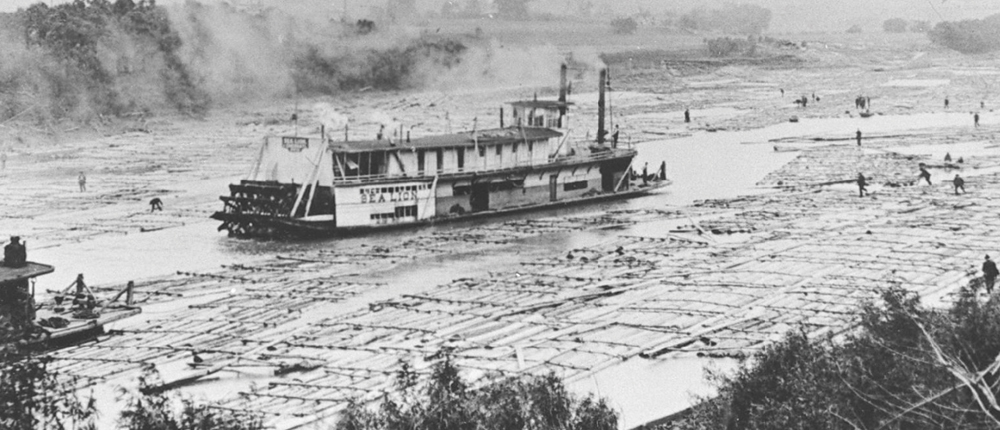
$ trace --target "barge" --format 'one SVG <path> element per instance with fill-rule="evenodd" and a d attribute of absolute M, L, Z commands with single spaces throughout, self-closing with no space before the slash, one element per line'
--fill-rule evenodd
<path fill-rule="evenodd" d="M 75 292 L 61 292 L 55 295 L 52 302 L 35 304 L 35 278 L 51 273 L 56 269 L 52 266 L 27 260 L 24 244 L 16 236 L 11 238 L 11 243 L 4 247 L 4 258 L 0 263 L 0 348 L 13 345 L 34 350 L 45 350 L 91 340 L 104 333 L 105 325 L 140 313 L 141 309 L 133 304 L 133 283 L 111 300 L 99 300 L 83 282 L 83 274 L 79 275 L 67 290 L 76 288 Z"/>
<path fill-rule="evenodd" d="M 596 139 L 571 140 L 568 113 L 573 104 L 567 101 L 566 66 L 562 66 L 559 99 L 511 102 L 512 124 L 505 127 L 501 108 L 500 127 L 412 139 L 398 134 L 396 140 L 379 135 L 370 141 L 333 140 L 324 132 L 317 136 L 267 136 L 248 178 L 229 186 L 230 194 L 221 197 L 225 207 L 211 217 L 223 222 L 218 228 L 238 237 L 319 237 L 488 216 L 511 212 L 642 195 L 667 183 L 663 166 L 657 173 L 637 175 L 631 166 L 637 151 L 605 127 L 604 117 L 607 70 L 601 70 Z"/>

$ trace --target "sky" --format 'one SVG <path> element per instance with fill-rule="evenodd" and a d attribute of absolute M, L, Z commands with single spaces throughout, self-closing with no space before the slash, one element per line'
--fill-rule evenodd
<path fill-rule="evenodd" d="M 1000 12 L 1000 1 L 996 0 L 702 0 L 698 1 L 682 0 L 531 0 L 530 7 L 535 11 L 556 13 L 573 9 L 571 5 L 585 1 L 592 1 L 601 15 L 628 15 L 644 10 L 657 14 L 670 10 L 685 11 L 700 7 L 717 8 L 725 4 L 740 3 L 756 4 L 771 9 L 773 13 L 771 32 L 830 31 L 842 31 L 854 24 L 878 28 L 885 19 L 894 18 L 935 22 L 979 18 Z M 348 5 L 350 15 L 360 16 L 367 12 L 367 8 L 385 4 L 387 0 L 284 0 L 277 3 L 289 6 L 298 6 L 322 4 L 326 7 L 334 6 L 339 10 L 344 3 Z M 40 0 L 0 0 L 0 12 L 10 12 L 33 4 Z M 438 11 L 446 0 L 417 0 L 418 7 L 425 11 Z M 234 3 L 271 3 L 278 0 L 228 0 Z M 158 4 L 168 4 L 184 0 L 158 0 Z M 71 0 L 43 0 L 51 5 Z M 223 1 L 219 0 L 199 0 L 204 2 Z M 467 0 L 456 0 L 461 3 Z M 490 0 L 479 0 L 484 3 Z"/>

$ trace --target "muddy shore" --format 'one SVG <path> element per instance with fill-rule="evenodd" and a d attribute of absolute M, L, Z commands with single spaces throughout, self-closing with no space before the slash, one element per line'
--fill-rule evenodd
<path fill-rule="evenodd" d="M 673 186 L 663 193 L 632 201 L 341 240 L 303 243 L 238 241 L 217 232 L 208 215 L 222 206 L 216 197 L 246 172 L 263 134 L 314 131 L 331 109 L 352 117 L 351 133 L 375 134 L 380 113 L 428 134 L 485 125 L 501 104 L 553 89 L 508 88 L 454 92 L 369 93 L 299 102 L 299 124 L 288 122 L 294 102 L 219 109 L 203 120 L 161 116 L 144 124 L 143 131 L 112 133 L 95 129 L 41 134 L 26 125 L 9 124 L 0 130 L 11 151 L 0 181 L 5 196 L 0 211 L 0 231 L 27 238 L 30 259 L 56 265 L 57 272 L 38 281 L 39 291 L 62 288 L 81 272 L 99 289 L 112 290 L 135 278 L 145 313 L 115 325 L 115 335 L 54 353 L 57 367 L 108 393 L 116 386 L 132 387 L 143 365 L 155 364 L 166 381 L 202 376 L 181 390 L 236 408 L 262 411 L 276 428 L 306 428 L 330 420 L 351 396 L 378 397 L 401 359 L 425 370 L 433 353 L 446 346 L 471 378 L 497 373 L 556 372 L 580 391 L 610 395 L 627 428 L 676 411 L 692 400 L 686 393 L 709 394 L 712 390 L 690 372 L 713 360 L 722 367 L 797 328 L 818 336 L 849 330 L 858 304 L 891 282 L 919 291 L 927 302 L 948 301 L 986 254 L 997 250 L 988 239 L 998 227 L 1000 152 L 994 145 L 1000 117 L 989 109 L 1000 102 L 990 91 L 991 58 L 961 57 L 913 39 L 867 42 L 834 35 L 788 53 L 799 60 L 772 64 L 630 61 L 612 65 L 617 91 L 611 98 L 615 120 L 640 152 L 638 163 L 666 161 Z M 584 134 L 596 108 L 596 96 L 581 82 L 573 120 Z M 857 95 L 871 96 L 875 116 L 861 119 L 852 102 Z M 869 196 L 860 197 L 850 181 L 860 171 L 870 178 Z M 932 165 L 933 185 L 915 183 L 919 161 Z M 966 178 L 967 194 L 954 195 L 949 180 L 957 173 Z M 153 196 L 164 199 L 164 212 L 149 213 L 147 203 Z M 80 171 L 87 173 L 87 191 L 80 192 L 76 180 Z M 860 148 L 851 139 L 859 128 L 866 135 Z M 811 100 L 805 109 L 792 102 L 804 94 Z M 693 123 L 683 124 L 683 109 L 692 108 Z M 981 112 L 982 126 L 972 127 L 973 110 Z M 194 352 L 208 365 L 189 365 Z M 944 163 L 945 152 L 964 163 Z"/>

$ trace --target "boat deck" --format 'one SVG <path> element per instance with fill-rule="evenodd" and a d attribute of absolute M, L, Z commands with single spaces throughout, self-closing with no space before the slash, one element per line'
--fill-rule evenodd
<path fill-rule="evenodd" d="M 28 261 L 24 267 L 13 268 L 0 265 L 0 284 L 20 280 L 31 278 L 54 272 L 54 268 L 55 267 L 43 264 Z"/>

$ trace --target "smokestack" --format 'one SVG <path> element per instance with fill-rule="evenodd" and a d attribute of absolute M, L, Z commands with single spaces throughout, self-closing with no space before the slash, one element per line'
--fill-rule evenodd
<path fill-rule="evenodd" d="M 560 74 L 559 101 L 562 102 L 567 102 L 567 74 L 568 68 L 566 64 L 562 64 L 560 68 Z"/>
<path fill-rule="evenodd" d="M 603 144 L 605 141 L 605 96 L 607 76 L 607 69 L 603 67 L 600 71 L 599 80 L 598 119 L 598 123 L 597 140 L 598 144 Z"/>
<path fill-rule="evenodd" d="M 501 105 L 500 110 L 500 118 L 499 116 L 500 122 L 500 128 L 504 128 L 504 109 Z"/>
<path fill-rule="evenodd" d="M 567 101 L 568 88 L 567 83 L 567 74 L 568 68 L 565 63 L 560 65 L 560 74 L 559 101 L 564 104 L 559 109 L 560 116 L 559 119 L 559 127 L 564 128 L 564 118 L 567 112 L 567 107 L 564 105 Z"/>

